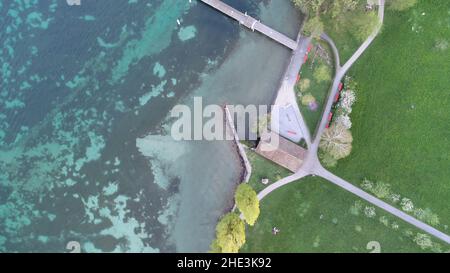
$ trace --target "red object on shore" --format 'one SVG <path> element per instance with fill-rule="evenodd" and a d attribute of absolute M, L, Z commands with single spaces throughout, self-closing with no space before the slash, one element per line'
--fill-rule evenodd
<path fill-rule="evenodd" d="M 328 118 L 328 124 L 327 122 L 326 128 L 329 128 L 333 117 L 333 113 L 331 112 L 330 111 Z"/>
<path fill-rule="evenodd" d="M 301 81 L 300 80 L 300 76 L 301 77 L 299 73 L 297 76 L 297 82 Z"/>
<path fill-rule="evenodd" d="M 340 92 L 339 91 L 336 95 L 334 103 L 335 102 L 336 104 L 339 100 L 340 96 Z"/>
<path fill-rule="evenodd" d="M 297 133 L 292 131 L 287 131 L 288 133 L 293 135 L 297 135 Z"/>
<path fill-rule="evenodd" d="M 305 54 L 304 58 L 304 62 L 305 64 L 308 59 L 308 54 Z"/>
<path fill-rule="evenodd" d="M 338 89 L 340 92 L 343 88 L 343 84 L 342 81 L 339 85 Z"/>
<path fill-rule="evenodd" d="M 312 49 L 312 44 L 309 44 L 308 48 L 307 49 L 308 54 Z"/>

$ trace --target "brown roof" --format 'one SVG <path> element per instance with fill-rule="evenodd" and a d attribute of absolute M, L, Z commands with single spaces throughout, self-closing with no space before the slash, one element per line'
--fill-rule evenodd
<path fill-rule="evenodd" d="M 256 150 L 257 153 L 266 158 L 280 165 L 293 172 L 296 172 L 302 165 L 306 154 L 306 150 L 300 146 L 290 141 L 275 133 L 270 131 L 263 134 Z"/>

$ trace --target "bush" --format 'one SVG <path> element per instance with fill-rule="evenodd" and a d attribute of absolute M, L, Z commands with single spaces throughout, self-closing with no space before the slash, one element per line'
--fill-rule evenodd
<path fill-rule="evenodd" d="M 373 187 L 374 187 L 372 182 L 369 180 L 365 178 L 364 178 L 362 183 L 361 185 L 362 189 L 366 190 L 367 191 L 372 191 Z"/>
<path fill-rule="evenodd" d="M 403 198 L 401 202 L 402 209 L 407 212 L 410 212 L 414 210 L 414 206 L 413 202 L 409 199 L 407 198 Z"/>
<path fill-rule="evenodd" d="M 301 99 L 302 105 L 303 105 L 307 106 L 316 101 L 315 97 L 309 93 L 304 95 L 303 95 Z"/>
<path fill-rule="evenodd" d="M 382 198 L 383 199 L 388 197 L 390 193 L 390 185 L 382 182 L 377 182 L 375 186 L 372 191 L 378 198 Z"/>
<path fill-rule="evenodd" d="M 370 218 L 372 218 L 376 216 L 376 213 L 375 208 L 370 206 L 371 207 L 367 206 L 366 206 L 364 210 L 365 215 Z"/>
<path fill-rule="evenodd" d="M 300 92 L 306 92 L 310 87 L 311 81 L 309 79 L 305 78 L 306 79 L 301 79 L 299 84 L 299 88 Z"/>
<path fill-rule="evenodd" d="M 430 236 L 426 234 L 418 233 L 417 234 L 413 240 L 424 250 L 429 248 L 433 247 L 433 243 L 431 240 Z"/>
<path fill-rule="evenodd" d="M 331 81 L 331 70 L 328 65 L 323 64 L 316 68 L 314 72 L 314 77 L 317 82 L 324 82 Z"/>

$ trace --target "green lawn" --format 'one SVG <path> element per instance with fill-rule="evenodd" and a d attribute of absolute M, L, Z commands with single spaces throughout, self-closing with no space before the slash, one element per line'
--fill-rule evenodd
<path fill-rule="evenodd" d="M 333 65 L 334 58 L 330 48 L 325 42 L 320 42 L 321 47 L 326 51 L 331 61 L 331 65 L 328 65 L 318 54 L 314 59 L 314 57 L 318 42 L 313 41 L 314 46 L 309 55 L 307 62 L 303 65 L 300 73 L 302 80 L 309 79 L 310 81 L 310 88 L 303 92 L 300 92 L 298 82 L 295 89 L 297 94 L 299 107 L 312 134 L 315 132 L 316 127 L 320 120 L 322 113 L 323 107 L 326 103 L 327 96 L 331 87 L 332 77 L 334 77 L 334 63 Z M 330 67 L 330 80 L 319 82 L 314 78 L 314 72 L 322 63 Z M 302 105 L 302 100 L 300 95 L 310 94 L 313 95 L 316 100 L 318 107 L 315 111 L 311 110 L 307 105 Z"/>
<path fill-rule="evenodd" d="M 270 161 L 250 150 L 246 148 L 247 155 L 249 160 L 252 167 L 252 174 L 250 178 L 249 184 L 254 188 L 257 193 L 264 189 L 267 185 L 262 184 L 261 181 L 264 177 L 269 179 L 269 184 L 277 181 L 292 174 L 290 171 Z"/>
<path fill-rule="evenodd" d="M 397 12 L 387 11 L 383 31 L 374 43 L 355 65 L 350 73 L 358 83 L 358 98 L 351 116 L 353 124 L 352 132 L 354 140 L 352 153 L 348 158 L 341 160 L 333 172 L 358 185 L 364 177 L 377 181 L 382 181 L 391 185 L 392 191 L 411 199 L 416 207 L 430 210 L 439 216 L 440 223 L 437 228 L 450 235 L 450 49 L 440 50 L 435 49 L 436 42 L 443 39 L 450 43 L 450 1 L 432 0 L 421 0 L 417 6 L 407 12 Z"/>
<path fill-rule="evenodd" d="M 371 252 L 367 248 L 367 244 L 372 241 L 380 242 L 381 252 L 414 252 L 433 251 L 430 249 L 422 250 L 413 240 L 419 230 L 375 208 L 376 215 L 372 218 L 367 217 L 364 212 L 366 206 L 371 207 L 368 203 L 328 182 L 318 178 L 310 177 L 287 185 L 273 192 L 261 202 L 261 215 L 254 227 L 247 227 L 247 241 L 240 252 Z M 275 226 L 280 230 L 279 234 L 273 236 L 271 230 Z M 384 216 L 386 221 L 384 225 L 379 218 Z M 356 203 L 362 208 L 352 210 Z M 441 251 L 448 251 L 441 243 Z M 397 229 L 393 228 L 393 224 L 398 224 Z"/>

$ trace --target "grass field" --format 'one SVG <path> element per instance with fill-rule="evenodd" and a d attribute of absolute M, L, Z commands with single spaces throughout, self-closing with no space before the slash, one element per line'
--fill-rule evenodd
<path fill-rule="evenodd" d="M 434 251 L 430 248 L 423 250 L 414 242 L 414 238 L 420 231 L 377 209 L 374 210 L 376 215 L 370 218 L 365 215 L 365 207 L 372 207 L 355 196 L 320 178 L 310 177 L 290 184 L 273 192 L 261 202 L 261 215 L 254 227 L 247 227 L 247 242 L 240 252 L 371 252 L 367 248 L 368 243 L 372 241 L 378 241 L 381 247 L 381 252 L 424 252 Z M 440 247 L 435 244 L 436 251 L 448 251 L 441 243 Z M 278 235 L 272 235 L 272 230 L 276 226 L 280 231 Z"/>
<path fill-rule="evenodd" d="M 269 179 L 269 184 L 277 181 L 292 174 L 290 171 L 266 159 L 252 151 L 248 149 L 246 151 L 249 160 L 252 167 L 252 174 L 250 178 L 249 184 L 254 188 L 257 193 L 263 189 L 268 185 L 261 184 L 261 180 L 265 178 Z"/>
<path fill-rule="evenodd" d="M 449 235 L 450 231 L 450 48 L 437 50 L 436 46 L 440 40 L 441 47 L 450 41 L 450 1 L 432 0 L 421 0 L 417 6 L 405 12 L 397 12 L 387 11 L 383 31 L 374 43 L 355 65 L 350 73 L 358 83 L 358 100 L 351 115 L 353 123 L 352 131 L 354 140 L 352 154 L 348 158 L 341 160 L 333 172 L 358 185 L 364 177 L 372 180 L 390 183 L 392 191 L 412 200 L 416 208 L 428 209 L 438 215 L 440 224 L 436 227 Z"/>
<path fill-rule="evenodd" d="M 299 83 L 297 84 L 295 89 L 297 94 L 299 107 L 312 134 L 314 133 L 322 114 L 323 107 L 326 103 L 327 95 L 331 86 L 331 80 L 334 75 L 334 65 L 333 63 L 334 59 L 330 48 L 327 43 L 313 41 L 313 48 L 306 63 L 302 66 L 301 75 L 301 80 L 310 79 L 310 86 L 305 92 L 300 92 L 299 87 Z M 314 78 L 314 72 L 321 64 L 326 65 L 330 68 L 330 80 L 319 82 Z M 315 98 L 318 105 L 317 109 L 313 111 L 306 105 L 302 105 L 301 94 L 311 94 Z M 321 58 L 319 54 L 316 53 L 318 43 L 324 51 L 329 56 L 330 64 L 327 63 L 324 58 Z"/>

